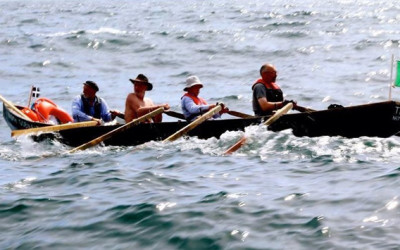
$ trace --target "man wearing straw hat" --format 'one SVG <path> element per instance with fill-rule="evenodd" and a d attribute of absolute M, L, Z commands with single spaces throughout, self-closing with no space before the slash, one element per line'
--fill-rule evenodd
<path fill-rule="evenodd" d="M 203 85 L 197 76 L 189 76 L 186 80 L 186 85 L 184 89 L 187 93 L 184 94 L 181 99 L 181 104 L 182 110 L 186 120 L 190 122 L 197 118 L 197 117 L 215 107 L 216 107 L 216 104 L 209 104 L 202 98 L 198 96 Z M 224 113 L 228 112 L 229 110 L 228 108 L 224 107 L 221 111 L 213 116 L 213 118 L 218 118 Z"/>
<path fill-rule="evenodd" d="M 151 99 L 145 96 L 145 92 L 153 90 L 153 85 L 149 82 L 147 77 L 143 74 L 139 74 L 135 79 L 128 79 L 133 83 L 134 87 L 134 92 L 127 95 L 125 106 L 125 120 L 127 123 L 137 118 L 157 109 L 162 107 L 167 110 L 171 107 L 167 104 L 155 105 Z M 162 114 L 159 115 L 152 118 L 153 122 L 162 122 Z"/>

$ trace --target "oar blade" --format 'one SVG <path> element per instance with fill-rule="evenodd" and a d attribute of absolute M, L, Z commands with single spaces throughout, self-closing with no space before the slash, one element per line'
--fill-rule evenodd
<path fill-rule="evenodd" d="M 246 143 L 247 139 L 244 135 L 242 138 L 227 150 L 224 153 L 224 155 L 232 154 L 232 153 L 237 151 L 240 147 Z"/>
<path fill-rule="evenodd" d="M 287 113 L 287 112 L 293 108 L 293 104 L 291 103 L 289 103 L 277 111 L 276 110 L 275 114 L 270 117 L 267 121 L 262 124 L 267 126 L 271 124 L 281 117 L 282 115 Z M 228 155 L 233 153 L 234 152 L 235 152 L 245 144 L 247 140 L 245 136 L 243 136 L 240 140 L 223 153 L 224 155 Z"/>

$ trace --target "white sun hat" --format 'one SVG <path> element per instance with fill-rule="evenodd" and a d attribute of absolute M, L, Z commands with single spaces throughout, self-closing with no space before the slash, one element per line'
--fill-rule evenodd
<path fill-rule="evenodd" d="M 197 76 L 189 76 L 186 80 L 186 85 L 184 89 L 184 91 L 186 91 L 190 88 L 194 86 L 199 85 L 202 87 L 203 87 L 203 85 Z"/>

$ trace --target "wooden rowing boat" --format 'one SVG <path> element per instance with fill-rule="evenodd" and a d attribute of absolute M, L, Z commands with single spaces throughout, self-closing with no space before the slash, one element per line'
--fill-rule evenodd
<path fill-rule="evenodd" d="M 295 136 L 307 136 L 311 137 L 322 136 L 341 136 L 350 138 L 354 138 L 363 136 L 374 137 L 389 137 L 396 134 L 400 131 L 400 103 L 392 101 L 382 102 L 317 111 L 298 113 L 292 113 L 284 115 L 268 127 L 268 129 L 276 132 L 288 129 L 291 129 Z M 188 123 L 182 120 L 174 122 L 152 123 L 140 124 L 116 136 L 104 141 L 105 145 L 127 146 L 132 145 L 138 145 L 150 141 L 158 141 L 166 138 L 175 132 L 187 125 Z M 233 119 L 219 119 L 206 121 L 188 133 L 189 136 L 196 136 L 202 139 L 214 137 L 219 138 L 225 131 L 233 131 L 244 130 L 245 127 L 252 125 L 259 124 L 268 117 L 257 117 L 255 118 Z M 53 133 L 44 133 L 32 136 L 34 140 L 52 139 L 56 139 L 70 146 L 78 146 L 121 126 L 122 125 L 115 125 L 111 126 L 106 126 L 86 127 L 69 129 Z M 12 130 L 46 126 L 50 126 L 47 124 L 29 121 L 22 117 L 12 110 L 3 105 L 3 115 L 7 123 Z"/>
<path fill-rule="evenodd" d="M 104 141 L 105 145 L 125 146 L 142 144 L 149 141 L 155 141 L 162 140 L 173 134 L 180 129 L 188 125 L 188 122 L 181 120 L 175 122 L 151 123 L 144 123 L 137 125 L 122 133 Z M 69 146 L 78 146 L 100 136 L 117 128 L 123 125 L 114 125 L 110 126 L 106 126 L 86 127 L 69 129 L 53 133 L 44 133 L 31 136 L 36 141 L 40 141 L 44 139 L 56 139 Z M 202 139 L 214 137 L 218 137 L 226 131 L 231 131 L 244 130 L 245 127 L 255 124 L 259 124 L 262 120 L 262 117 L 250 119 L 236 119 L 222 120 L 222 119 L 206 121 L 188 133 L 189 136 L 196 136 Z M 48 126 L 50 125 L 28 121 L 3 105 L 3 115 L 7 123 L 12 130 L 30 128 L 41 126 Z M 18 106 L 18 108 L 23 108 Z"/>

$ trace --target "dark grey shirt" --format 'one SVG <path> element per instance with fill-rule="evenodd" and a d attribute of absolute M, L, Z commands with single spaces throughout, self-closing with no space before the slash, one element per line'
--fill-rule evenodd
<path fill-rule="evenodd" d="M 283 101 L 283 94 L 281 90 L 282 89 L 272 89 L 266 88 L 262 83 L 258 83 L 254 85 L 253 92 L 253 110 L 255 114 L 255 115 L 260 116 L 271 115 L 273 111 L 262 111 L 262 110 L 257 99 L 265 97 L 266 98 L 268 102 L 278 102 Z"/>
<path fill-rule="evenodd" d="M 267 96 L 266 89 L 266 87 L 262 84 L 256 84 L 254 87 L 253 91 L 253 95 L 252 104 L 255 115 L 260 115 L 258 116 L 269 114 L 269 112 L 263 112 L 258 102 L 258 99 Z"/>

